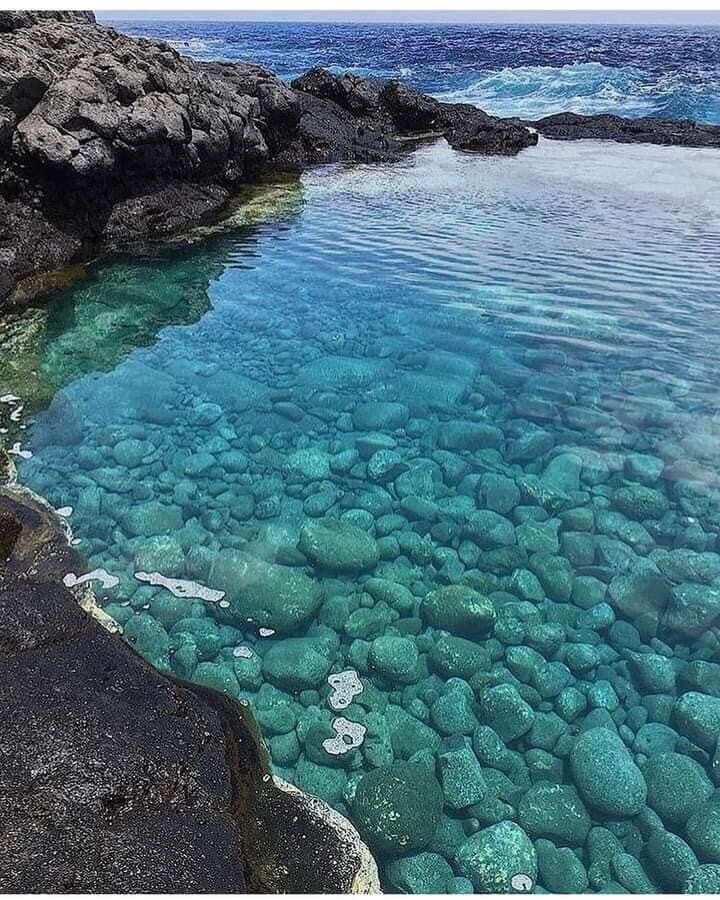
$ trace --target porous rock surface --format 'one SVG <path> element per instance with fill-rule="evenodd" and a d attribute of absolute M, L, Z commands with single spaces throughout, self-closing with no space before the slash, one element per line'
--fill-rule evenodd
<path fill-rule="evenodd" d="M 7 892 L 349 892 L 378 890 L 375 864 L 350 825 L 322 802 L 274 783 L 251 716 L 233 701 L 208 689 L 182 684 L 159 673 L 97 621 L 63 585 L 63 573 L 81 571 L 82 561 L 69 545 L 58 520 L 40 500 L 16 488 L 0 487 L 0 807 L 3 813 L 0 823 L 0 890 Z M 0 484 L 12 475 L 6 456 L 0 458 Z M 85 595 L 85 606 L 92 608 L 92 595 Z"/>

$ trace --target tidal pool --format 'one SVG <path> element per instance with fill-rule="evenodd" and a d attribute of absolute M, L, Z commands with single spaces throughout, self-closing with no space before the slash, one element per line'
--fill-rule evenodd
<path fill-rule="evenodd" d="M 120 580 L 96 592 L 131 644 L 158 668 L 251 702 L 278 775 L 325 799 L 353 820 L 381 862 L 386 888 L 408 892 L 719 890 L 720 771 L 720 546 L 720 415 L 718 409 L 720 158 L 714 151 L 542 141 L 537 148 L 510 159 L 458 155 L 442 143 L 425 146 L 395 165 L 319 168 L 302 177 L 302 202 L 281 218 L 160 259 L 106 263 L 41 311 L 27 313 L 34 330 L 21 347 L 33 362 L 34 382 L 0 367 L 0 386 L 17 396 L 0 414 L 28 405 L 3 436 L 33 456 L 18 461 L 21 480 L 63 509 L 89 565 Z"/>

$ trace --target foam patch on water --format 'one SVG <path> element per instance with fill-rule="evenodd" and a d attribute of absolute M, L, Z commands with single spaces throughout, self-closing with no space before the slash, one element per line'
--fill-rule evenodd
<path fill-rule="evenodd" d="M 71 572 L 66 574 L 63 579 L 64 585 L 69 588 L 75 587 L 91 581 L 99 581 L 104 589 L 110 589 L 116 587 L 119 582 L 119 578 L 111 574 L 101 567 L 79 576 Z"/>
<path fill-rule="evenodd" d="M 332 722 L 332 727 L 338 737 L 326 739 L 321 743 L 326 752 L 331 755 L 343 755 L 361 747 L 368 729 L 360 723 L 353 722 L 343 717 L 339 717 Z"/>
<path fill-rule="evenodd" d="M 7 452 L 10 454 L 26 460 L 32 458 L 33 454 L 32 451 L 22 449 L 20 442 L 16 442 Z"/>
<path fill-rule="evenodd" d="M 331 707 L 336 710 L 341 710 L 347 708 L 352 702 L 355 696 L 359 695 L 364 690 L 364 686 L 355 670 L 347 670 L 342 672 L 329 675 L 327 681 L 333 689 L 333 693 L 328 697 L 328 702 Z"/>
<path fill-rule="evenodd" d="M 182 599 L 197 599 L 212 603 L 218 603 L 222 605 L 225 595 L 225 591 L 214 590 L 194 581 L 169 578 L 158 572 L 147 573 L 138 571 L 133 574 L 136 579 L 151 585 L 165 588 L 175 596 Z"/>

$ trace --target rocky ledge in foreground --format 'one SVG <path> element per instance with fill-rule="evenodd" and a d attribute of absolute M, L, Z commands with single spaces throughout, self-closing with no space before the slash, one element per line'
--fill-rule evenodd
<path fill-rule="evenodd" d="M 67 571 L 79 572 L 82 561 L 68 543 L 59 520 L 39 499 L 8 486 L 0 488 L 0 810 L 0 892 L 134 892 L 301 892 L 324 893 L 377 892 L 378 886 L 375 863 L 350 824 L 323 803 L 273 781 L 250 715 L 236 703 L 211 690 L 183 684 L 161 675 L 100 623 L 89 592 L 84 598 L 84 610 L 61 582 Z M 0 450 L 0 485 L 10 466 Z"/>

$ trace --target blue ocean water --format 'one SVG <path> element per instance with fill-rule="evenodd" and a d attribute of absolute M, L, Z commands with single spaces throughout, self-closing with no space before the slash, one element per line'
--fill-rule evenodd
<path fill-rule="evenodd" d="M 494 114 L 535 117 L 566 110 L 582 113 L 610 112 L 631 116 L 689 117 L 704 122 L 720 122 L 720 27 L 661 27 L 493 25 L 396 25 L 289 22 L 163 22 L 113 21 L 120 30 L 136 35 L 161 38 L 173 44 L 179 51 L 201 59 L 244 60 L 267 66 L 284 78 L 293 78 L 314 66 L 405 80 L 423 91 L 449 100 L 473 103 Z"/>

